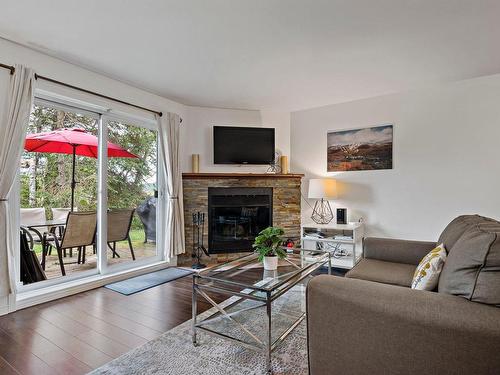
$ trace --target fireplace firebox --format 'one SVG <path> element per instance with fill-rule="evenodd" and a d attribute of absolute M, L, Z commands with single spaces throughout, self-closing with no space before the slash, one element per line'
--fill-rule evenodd
<path fill-rule="evenodd" d="M 262 230 L 272 225 L 272 216 L 273 188 L 219 187 L 208 187 L 208 227 L 209 253 L 213 254 L 222 253 L 235 253 L 248 251 L 252 251 L 252 245 L 256 236 Z"/>

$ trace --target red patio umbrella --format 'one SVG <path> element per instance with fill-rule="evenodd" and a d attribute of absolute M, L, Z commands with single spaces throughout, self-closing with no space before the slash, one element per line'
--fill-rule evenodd
<path fill-rule="evenodd" d="M 74 208 L 74 195 L 76 184 L 75 175 L 76 155 L 97 158 L 98 152 L 98 138 L 91 134 L 80 128 L 64 128 L 64 129 L 27 135 L 25 143 L 25 150 L 31 152 L 73 154 L 72 173 L 71 196 L 71 212 Z M 107 150 L 108 157 L 119 157 L 138 158 L 138 157 L 119 146 L 108 141 Z"/>

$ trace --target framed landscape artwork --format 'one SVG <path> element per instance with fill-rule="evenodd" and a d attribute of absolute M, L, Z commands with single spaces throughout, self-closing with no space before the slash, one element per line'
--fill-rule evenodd
<path fill-rule="evenodd" d="M 393 169 L 393 124 L 373 127 L 350 130 L 336 131 L 328 132 L 327 137 L 327 172 L 370 170 Z"/>

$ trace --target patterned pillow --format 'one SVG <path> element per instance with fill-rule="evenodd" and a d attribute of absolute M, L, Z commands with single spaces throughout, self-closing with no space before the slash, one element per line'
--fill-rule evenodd
<path fill-rule="evenodd" d="M 437 287 L 441 271 L 446 260 L 447 254 L 443 243 L 429 252 L 420 262 L 414 274 L 411 286 L 412 289 L 432 291 Z"/>

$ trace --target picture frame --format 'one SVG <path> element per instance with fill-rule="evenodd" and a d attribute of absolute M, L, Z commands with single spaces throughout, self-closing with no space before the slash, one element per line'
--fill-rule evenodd
<path fill-rule="evenodd" d="M 393 138 L 394 124 L 385 124 L 370 127 L 350 129 L 351 130 L 336 130 L 327 132 L 327 172 L 359 171 L 366 170 L 376 170 L 393 169 Z"/>

